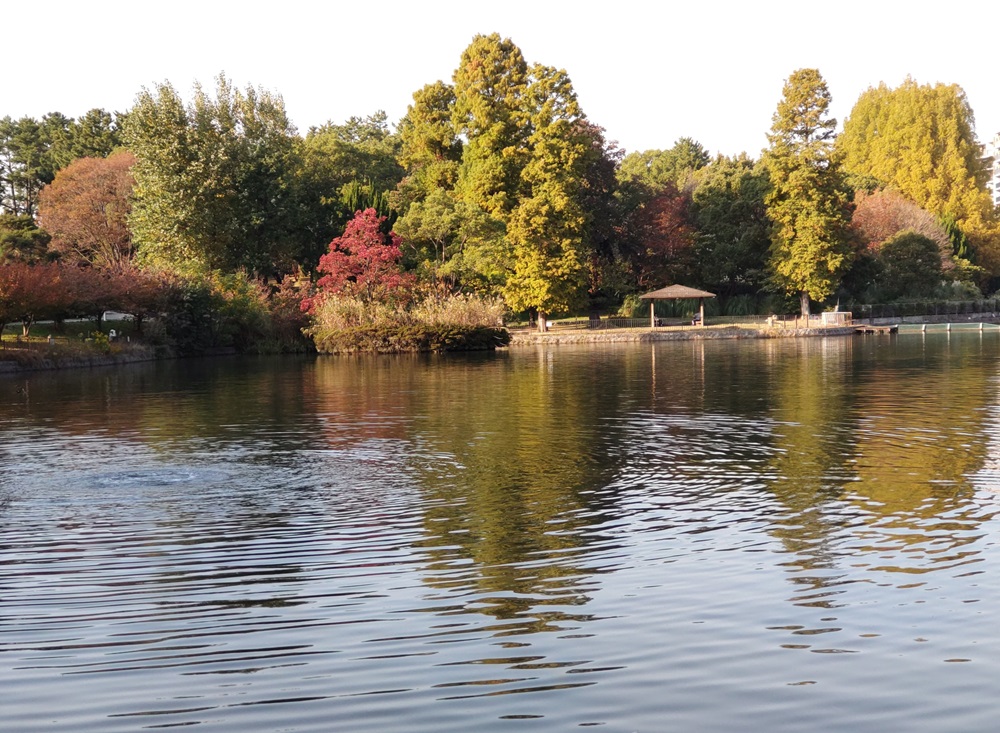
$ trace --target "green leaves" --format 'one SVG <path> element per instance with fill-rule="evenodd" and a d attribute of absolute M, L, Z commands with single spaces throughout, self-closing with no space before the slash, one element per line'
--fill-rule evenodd
<path fill-rule="evenodd" d="M 494 33 L 489 36 L 476 36 L 462 55 L 460 64 L 454 75 L 455 100 L 452 117 L 456 133 L 466 139 L 456 189 L 462 199 L 483 209 L 496 218 L 506 221 L 518 198 L 520 171 L 524 164 L 523 143 L 527 136 L 524 98 L 527 92 L 528 78 L 527 65 L 520 51 L 513 42 Z"/>
<path fill-rule="evenodd" d="M 568 75 L 564 71 L 538 65 L 532 68 L 526 113 L 531 133 L 526 142 L 527 160 L 521 172 L 522 197 L 512 212 L 508 225 L 508 234 L 513 250 L 513 270 L 502 292 L 514 310 L 533 308 L 542 313 L 563 312 L 580 305 L 588 282 L 589 236 L 589 215 L 581 205 L 582 188 L 595 151 L 590 130 L 587 126 Z"/>
<path fill-rule="evenodd" d="M 401 157 L 409 172 L 393 198 L 404 212 L 396 226 L 406 242 L 414 265 L 434 281 L 491 293 L 500 291 L 514 310 L 560 311 L 578 306 L 586 293 L 592 249 L 590 239 L 591 219 L 584 202 L 592 207 L 598 194 L 611 199 L 600 177 L 614 178 L 600 166 L 607 147 L 600 130 L 586 121 L 566 72 L 538 64 L 529 68 L 516 44 L 495 34 L 475 37 L 463 54 L 451 86 L 438 81 L 419 90 L 399 128 L 403 143 Z"/>
<path fill-rule="evenodd" d="M 770 187 L 768 170 L 745 157 L 730 159 L 720 158 L 707 167 L 692 195 L 692 205 L 697 232 L 696 259 L 699 264 L 701 283 L 723 296 L 758 294 L 766 284 L 767 262 L 770 243 L 770 225 L 764 201 Z"/>
<path fill-rule="evenodd" d="M 681 137 L 669 150 L 651 150 L 630 153 L 623 158 L 619 170 L 619 179 L 624 182 L 640 185 L 654 194 L 660 192 L 669 185 L 673 185 L 682 190 L 688 178 L 696 171 L 709 165 L 710 157 L 701 144 L 691 138 Z"/>
<path fill-rule="evenodd" d="M 296 256 L 294 179 L 297 163 L 293 132 L 280 97 L 259 89 L 236 90 L 220 75 L 214 99 L 197 87 L 193 102 L 186 107 L 169 83 L 141 92 L 125 124 L 125 141 L 137 160 L 132 172 L 136 182 L 130 223 L 141 260 L 171 269 L 194 272 L 216 269 L 232 271 L 242 268 L 265 276 L 291 267 L 291 260 Z"/>
<path fill-rule="evenodd" d="M 941 284 L 942 274 L 942 262 L 938 245 L 932 239 L 912 231 L 904 231 L 884 243 L 878 253 L 877 258 L 882 267 L 881 285 L 884 297 L 888 300 L 907 297 L 913 298 L 928 296 Z"/>
<path fill-rule="evenodd" d="M 789 293 L 799 292 L 803 316 L 809 314 L 809 299 L 822 300 L 831 295 L 850 262 L 849 231 L 849 193 L 840 170 L 833 157 L 832 138 L 835 120 L 826 117 L 830 96 L 825 83 L 816 69 L 803 69 L 793 73 L 785 83 L 783 99 L 778 106 L 768 138 L 771 143 L 762 160 L 768 170 L 772 187 L 765 200 L 768 215 L 772 222 L 770 264 L 775 284 Z"/>
<path fill-rule="evenodd" d="M 810 149 L 820 150 L 833 140 L 837 119 L 825 117 L 832 99 L 825 82 L 817 69 L 799 69 L 791 75 L 784 86 L 783 96 L 772 119 L 772 127 L 768 137 L 772 150 L 786 145 L 792 152 L 803 153 Z"/>

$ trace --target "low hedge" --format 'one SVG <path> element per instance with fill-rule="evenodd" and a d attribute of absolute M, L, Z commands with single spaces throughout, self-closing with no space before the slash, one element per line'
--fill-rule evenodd
<path fill-rule="evenodd" d="M 351 328 L 315 336 L 317 350 L 323 353 L 337 354 L 366 352 L 383 353 L 491 350 L 510 343 L 510 333 L 504 328 L 478 326 L 430 325 L 399 325 L 395 326 L 376 326 Z"/>

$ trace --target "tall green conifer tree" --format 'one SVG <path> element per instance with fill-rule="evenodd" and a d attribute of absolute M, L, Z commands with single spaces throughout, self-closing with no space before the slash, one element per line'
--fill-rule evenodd
<path fill-rule="evenodd" d="M 527 136 L 524 100 L 528 83 L 528 69 L 520 49 L 509 39 L 503 39 L 495 33 L 488 36 L 478 35 L 462 54 L 460 65 L 454 75 L 455 102 L 453 110 L 453 120 L 456 131 L 466 139 L 457 186 L 458 195 L 469 203 L 479 206 L 492 216 L 506 222 L 517 201 L 521 170 L 525 164 L 523 142 Z"/>
<path fill-rule="evenodd" d="M 832 294 L 850 261 L 849 230 L 849 192 L 835 158 L 833 148 L 836 120 L 827 116 L 831 97 L 824 80 L 817 69 L 802 69 L 793 73 L 787 80 L 768 135 L 770 145 L 762 159 L 770 174 L 771 189 L 765 199 L 768 215 L 772 222 L 770 264 L 775 284 L 787 292 L 799 294 L 802 314 L 808 316 L 810 299 L 823 300 Z"/>
<path fill-rule="evenodd" d="M 589 217 L 581 205 L 581 191 L 594 151 L 590 134 L 569 78 L 564 71 L 537 65 L 531 71 L 531 82 L 527 96 L 531 134 L 528 140 L 529 157 L 521 175 L 523 196 L 513 211 L 508 228 L 508 235 L 513 247 L 513 272 L 509 275 L 504 292 L 508 303 L 516 310 L 531 308 L 539 310 L 539 326 L 544 327 L 546 313 L 570 310 L 579 304 L 586 291 L 588 273 Z"/>

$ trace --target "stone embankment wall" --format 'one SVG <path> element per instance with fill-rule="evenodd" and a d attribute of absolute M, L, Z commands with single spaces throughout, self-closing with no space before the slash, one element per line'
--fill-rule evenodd
<path fill-rule="evenodd" d="M 642 329 L 589 331 L 583 330 L 567 331 L 554 330 L 543 334 L 533 331 L 512 331 L 511 347 L 544 344 L 613 343 L 732 339 L 759 339 L 844 336 L 854 334 L 854 327 L 843 327 L 811 328 L 794 329 L 790 328 L 763 328 L 757 329 L 729 327 L 715 328 L 711 327 L 672 330 Z"/>
<path fill-rule="evenodd" d="M 46 358 L 44 352 L 37 352 L 19 360 L 5 359 L 0 351 L 0 375 L 17 374 L 29 371 L 35 371 L 112 366 L 157 360 L 159 358 L 153 350 L 148 348 L 137 348 L 133 346 L 133 350 L 128 353 L 109 355 L 94 354 L 88 355 L 84 354 L 64 356 L 57 358 Z"/>

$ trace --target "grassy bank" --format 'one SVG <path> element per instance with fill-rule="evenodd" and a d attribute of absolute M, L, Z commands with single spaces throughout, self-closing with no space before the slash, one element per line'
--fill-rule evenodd
<path fill-rule="evenodd" d="M 0 353 L 0 372 L 12 372 L 110 365 L 150 360 L 168 355 L 146 344 L 138 343 L 109 342 L 106 337 L 102 339 L 84 341 L 60 338 L 50 343 L 45 337 L 22 342 L 4 340 Z"/>

